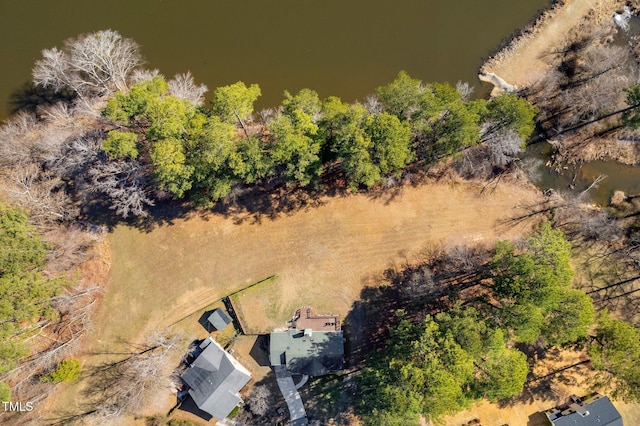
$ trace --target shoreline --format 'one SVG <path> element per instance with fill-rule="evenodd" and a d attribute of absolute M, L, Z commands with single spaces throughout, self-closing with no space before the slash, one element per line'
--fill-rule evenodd
<path fill-rule="evenodd" d="M 516 32 L 512 39 L 494 54 L 484 61 L 479 70 L 479 74 L 495 74 L 512 86 L 516 86 L 520 90 L 527 88 L 541 78 L 549 67 L 553 66 L 553 61 L 545 60 L 550 52 L 560 49 L 566 45 L 568 36 L 571 32 L 588 23 L 599 25 L 609 19 L 613 22 L 612 18 L 615 11 L 622 8 L 627 2 L 623 0 L 557 0 L 548 9 L 541 11 L 531 24 Z M 498 94 L 502 90 L 494 88 L 492 95 Z"/>

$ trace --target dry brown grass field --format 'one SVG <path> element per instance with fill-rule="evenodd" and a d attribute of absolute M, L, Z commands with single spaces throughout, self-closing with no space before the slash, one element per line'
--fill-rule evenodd
<path fill-rule="evenodd" d="M 318 312 L 335 313 L 345 316 L 370 278 L 394 262 L 406 260 L 430 242 L 493 241 L 497 238 L 515 237 L 528 230 L 531 223 L 507 224 L 508 219 L 523 213 L 519 206 L 536 203 L 538 192 L 502 183 L 495 190 L 482 192 L 482 186 L 471 183 L 447 183 L 405 188 L 391 200 L 385 197 L 375 198 L 362 194 L 330 199 L 318 207 L 258 223 L 245 221 L 238 225 L 234 219 L 215 215 L 176 221 L 173 225 L 159 227 L 148 233 L 133 228 L 119 227 L 109 236 L 114 258 L 110 282 L 95 332 L 96 343 L 111 344 L 120 340 L 134 341 L 152 329 L 164 328 L 231 292 L 275 274 L 277 279 L 263 286 L 258 286 L 239 295 L 248 324 L 263 330 L 282 325 L 299 305 L 313 305 Z"/>

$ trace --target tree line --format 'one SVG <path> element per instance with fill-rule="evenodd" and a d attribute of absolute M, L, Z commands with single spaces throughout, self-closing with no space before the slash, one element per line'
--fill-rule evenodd
<path fill-rule="evenodd" d="M 334 96 L 321 99 L 315 91 L 305 88 L 294 94 L 285 92 L 281 105 L 255 113 L 254 105 L 261 93 L 259 85 L 240 82 L 214 89 L 209 105 L 203 104 L 207 86 L 197 84 L 188 72 L 168 80 L 156 70 L 144 70 L 138 44 L 109 29 L 68 40 L 62 48 L 46 49 L 32 72 L 36 86 L 74 95 L 74 103 L 60 103 L 40 109 L 36 117 L 23 113 L 6 123 L 0 131 L 5 156 L 4 173 L 11 184 L 12 199 L 30 210 L 42 209 L 49 220 L 63 220 L 77 216 L 78 206 L 103 198 L 119 216 L 145 216 L 149 207 L 167 199 L 186 199 L 198 206 L 210 207 L 219 200 L 231 200 L 248 188 L 257 187 L 269 190 L 278 187 L 320 188 L 324 182 L 340 182 L 353 191 L 394 184 L 408 168 L 426 167 L 479 143 L 494 146 L 491 162 L 504 166 L 505 156 L 512 158 L 533 130 L 534 108 L 525 100 L 511 93 L 491 100 L 470 100 L 468 84 L 424 83 L 401 71 L 393 82 L 380 87 L 363 102 L 347 103 Z"/>
<path fill-rule="evenodd" d="M 258 84 L 248 86 L 241 82 L 215 89 L 209 108 L 197 107 L 188 101 L 169 94 L 167 82 L 160 76 L 135 84 L 128 92 L 117 92 L 108 102 L 103 115 L 118 127 L 109 132 L 102 146 L 112 162 L 116 162 L 126 169 L 144 170 L 150 167 L 156 187 L 177 199 L 188 198 L 205 207 L 230 196 L 234 190 L 249 185 L 264 184 L 317 188 L 326 171 L 338 172 L 351 190 L 367 189 L 400 177 L 409 164 L 430 164 L 480 142 L 482 137 L 489 139 L 515 130 L 521 143 L 532 133 L 534 109 L 525 101 L 509 93 L 493 100 L 465 100 L 461 92 L 448 84 L 435 83 L 426 85 L 402 72 L 392 83 L 378 88 L 365 104 L 347 104 L 335 96 L 321 100 L 315 91 L 306 88 L 293 95 L 288 92 L 279 108 L 261 111 L 259 120 L 253 116 L 254 103 L 260 94 Z"/>

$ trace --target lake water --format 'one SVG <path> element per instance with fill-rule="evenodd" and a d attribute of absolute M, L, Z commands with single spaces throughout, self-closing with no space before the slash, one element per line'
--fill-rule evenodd
<path fill-rule="evenodd" d="M 539 9 L 548 6 L 549 0 L 271 0 L 105 0 L 25 1 L 0 0 L 0 56 L 3 65 L 0 70 L 0 119 L 5 118 L 11 109 L 10 100 L 12 94 L 30 79 L 30 71 L 42 49 L 61 45 L 65 39 L 83 33 L 110 28 L 139 42 L 149 68 L 157 68 L 167 76 L 190 69 L 197 81 L 206 83 L 210 89 L 240 80 L 261 85 L 263 94 L 258 107 L 274 106 L 280 102 L 283 90 L 297 91 L 305 86 L 317 90 L 321 96 L 336 95 L 348 101 L 363 98 L 380 85 L 391 81 L 402 68 L 423 81 L 468 81 L 477 84 L 476 72 L 484 57 L 516 29 L 528 23 Z"/>
<path fill-rule="evenodd" d="M 141 46 L 149 68 L 157 68 L 167 76 L 190 70 L 198 82 L 204 82 L 210 89 L 240 80 L 261 85 L 263 95 L 257 104 L 258 108 L 278 105 L 285 89 L 293 92 L 305 87 L 316 89 L 321 96 L 336 95 L 348 101 L 362 99 L 380 85 L 391 81 L 402 68 L 423 81 L 467 81 L 476 85 L 480 93 L 488 93 L 489 87 L 481 87 L 475 75 L 484 58 L 515 30 L 527 24 L 540 9 L 548 6 L 551 0 L 365 0 L 134 0 L 91 1 L 85 0 L 67 0 L 60 2 L 42 0 L 18 1 L 0 0 L 0 56 L 3 65 L 0 70 L 0 119 L 6 118 L 12 106 L 11 98 L 30 78 L 30 71 L 42 49 L 61 45 L 65 39 L 83 33 L 110 28 L 136 40 Z M 640 192 L 640 168 L 622 165 L 614 162 L 591 162 L 576 171 L 566 169 L 561 175 L 541 166 L 536 183 L 542 188 L 566 189 L 573 183 L 575 190 L 585 189 L 598 174 L 607 174 L 607 178 L 592 194 L 594 201 L 605 205 L 614 189 L 635 193 Z"/>

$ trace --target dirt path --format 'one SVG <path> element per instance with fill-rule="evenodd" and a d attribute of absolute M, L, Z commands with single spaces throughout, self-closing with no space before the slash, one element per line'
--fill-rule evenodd
<path fill-rule="evenodd" d="M 551 64 L 549 58 L 550 53 L 556 51 L 566 44 L 567 35 L 590 15 L 599 21 L 611 19 L 616 9 L 621 9 L 625 2 L 621 0 L 566 0 L 564 5 L 557 8 L 547 14 L 531 32 L 516 40 L 483 66 L 482 72 L 493 72 L 510 84 L 515 85 L 521 89 L 528 86 L 537 81 L 540 77 Z"/>
<path fill-rule="evenodd" d="M 276 273 L 279 287 L 273 297 L 282 312 L 275 312 L 284 321 L 292 314 L 287 309 L 300 303 L 308 295 L 321 302 L 318 311 L 346 315 L 370 276 L 379 273 L 394 262 L 403 260 L 418 252 L 429 242 L 491 241 L 521 234 L 531 224 L 522 224 L 512 227 L 501 222 L 522 212 L 517 206 L 536 202 L 538 195 L 535 191 L 501 183 L 495 191 L 481 193 L 482 187 L 476 184 L 454 183 L 406 187 L 395 199 L 375 198 L 362 194 L 330 199 L 322 206 L 257 224 L 245 222 L 236 226 L 233 219 L 216 216 L 176 221 L 174 225 L 161 227 L 149 233 L 119 226 L 110 237 L 113 253 L 111 283 L 94 334 L 102 343 L 133 339 L 148 330 L 167 326 L 222 296 Z"/>

